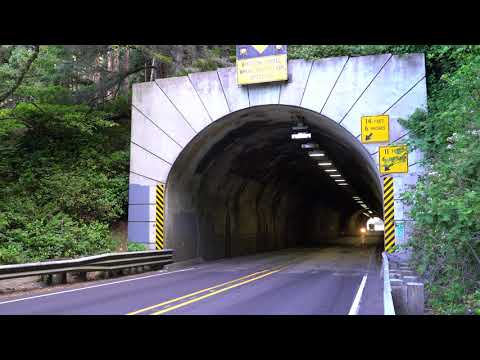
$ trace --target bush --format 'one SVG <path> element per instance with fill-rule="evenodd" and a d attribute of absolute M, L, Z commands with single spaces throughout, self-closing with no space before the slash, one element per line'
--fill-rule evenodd
<path fill-rule="evenodd" d="M 128 242 L 128 251 L 144 251 L 148 250 L 147 248 L 144 244 L 133 242 Z"/>
<path fill-rule="evenodd" d="M 116 250 L 109 230 L 110 224 L 126 216 L 128 192 L 129 124 L 124 121 L 115 122 L 108 120 L 109 114 L 95 110 L 87 117 L 85 106 L 40 104 L 42 111 L 29 104 L 20 103 L 15 109 L 3 111 L 0 115 L 13 116 L 27 126 L 7 124 L 0 133 L 1 150 L 0 169 L 2 176 L 0 180 L 0 263 L 18 263 L 89 255 Z M 119 104 L 120 109 L 125 105 Z"/>
<path fill-rule="evenodd" d="M 419 179 L 414 189 L 404 195 L 404 200 L 412 206 L 411 214 L 415 221 L 414 233 L 409 245 L 413 250 L 413 262 L 419 273 L 426 277 L 429 303 L 437 313 L 448 314 L 467 313 L 469 299 L 480 285 L 480 216 L 480 126 L 480 50 L 469 48 L 462 52 L 450 49 L 446 54 L 457 54 L 456 66 L 447 65 L 451 72 L 445 72 L 437 84 L 429 101 L 429 113 L 417 112 L 403 123 L 410 131 L 410 145 L 423 151 L 426 156 L 424 163 L 427 173 Z"/>

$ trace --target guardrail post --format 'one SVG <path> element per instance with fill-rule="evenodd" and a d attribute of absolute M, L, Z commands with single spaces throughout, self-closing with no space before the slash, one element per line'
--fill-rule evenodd
<path fill-rule="evenodd" d="M 98 280 L 102 278 L 102 272 L 98 271 L 94 271 L 90 272 L 86 272 L 85 275 L 87 281 Z"/>
<path fill-rule="evenodd" d="M 46 284 L 49 285 L 50 285 L 51 281 L 51 274 L 43 274 L 45 275 L 41 275 L 41 281 Z"/>
<path fill-rule="evenodd" d="M 54 285 L 61 284 L 65 284 L 67 281 L 66 277 L 66 273 L 56 273 L 51 275 L 51 284 Z"/>
<path fill-rule="evenodd" d="M 406 286 L 401 279 L 391 279 L 391 283 L 392 295 L 394 306 L 397 314 L 401 315 L 405 315 L 408 313 L 407 306 L 407 290 Z"/>

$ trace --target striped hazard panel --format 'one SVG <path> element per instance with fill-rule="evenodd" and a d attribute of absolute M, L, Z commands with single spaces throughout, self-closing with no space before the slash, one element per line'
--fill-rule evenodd
<path fill-rule="evenodd" d="M 384 247 L 386 252 L 392 253 L 395 249 L 395 233 L 394 210 L 394 185 L 392 177 L 385 177 L 384 180 Z"/>
<path fill-rule="evenodd" d="M 165 229 L 164 225 L 165 221 L 165 184 L 158 183 L 156 189 L 156 212 L 155 235 L 155 245 L 157 250 L 161 250 L 164 249 L 165 241 Z"/>

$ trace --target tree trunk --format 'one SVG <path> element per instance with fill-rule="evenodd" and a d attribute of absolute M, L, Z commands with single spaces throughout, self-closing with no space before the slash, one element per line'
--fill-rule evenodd
<path fill-rule="evenodd" d="M 150 77 L 150 81 L 154 81 L 155 79 L 156 72 L 155 65 L 155 59 L 152 59 L 152 67 Z"/>

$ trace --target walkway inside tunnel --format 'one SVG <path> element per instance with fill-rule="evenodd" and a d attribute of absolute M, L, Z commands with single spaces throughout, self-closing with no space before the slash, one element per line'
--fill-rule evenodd
<path fill-rule="evenodd" d="M 166 233 L 167 247 L 175 249 L 177 261 L 200 257 L 206 260 L 245 255 L 287 248 L 317 246 L 324 244 L 341 244 L 349 238 L 358 237 L 368 218 L 382 215 L 382 188 L 375 164 L 361 143 L 350 133 L 334 121 L 315 112 L 300 107 L 283 105 L 263 105 L 236 111 L 212 123 L 195 136 L 179 155 L 168 176 L 166 203 Z"/>

